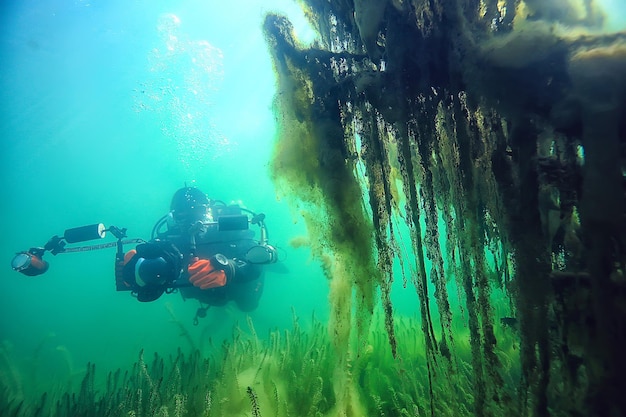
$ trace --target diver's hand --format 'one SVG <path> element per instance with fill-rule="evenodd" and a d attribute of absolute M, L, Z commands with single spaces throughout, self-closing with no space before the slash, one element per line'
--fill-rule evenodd
<path fill-rule="evenodd" d="M 115 274 L 117 289 L 119 291 L 129 290 L 131 285 L 125 280 L 125 270 L 126 266 L 133 258 L 138 252 L 134 249 L 125 252 L 123 259 L 117 260 L 115 264 Z M 129 275 L 131 274 L 129 271 Z"/>
<path fill-rule="evenodd" d="M 134 249 L 130 249 L 132 250 L 127 251 L 124 256 L 123 263 L 124 267 L 137 253 L 138 252 Z"/>
<path fill-rule="evenodd" d="M 227 279 L 226 273 L 222 268 L 221 270 L 222 265 L 213 265 L 210 259 L 200 259 L 196 257 L 191 260 L 189 267 L 188 265 L 189 280 L 194 286 L 203 289 L 217 288 L 226 285 Z"/>

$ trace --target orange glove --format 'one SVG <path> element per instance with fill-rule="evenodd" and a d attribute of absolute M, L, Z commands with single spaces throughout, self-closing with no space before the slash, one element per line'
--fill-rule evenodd
<path fill-rule="evenodd" d="M 125 253 L 123 261 L 121 260 L 116 262 L 115 266 L 115 270 L 116 286 L 118 291 L 122 291 L 130 289 L 131 285 L 124 280 L 124 268 L 137 252 L 134 248 Z"/>
<path fill-rule="evenodd" d="M 134 256 L 137 252 L 135 249 L 132 249 L 125 253 L 124 258 L 123 265 L 126 265 Z"/>
<path fill-rule="evenodd" d="M 221 287 L 225 285 L 227 280 L 225 271 L 221 269 L 216 269 L 208 259 L 200 259 L 196 257 L 192 259 L 188 268 L 189 280 L 195 287 L 202 289 L 207 289 Z"/>

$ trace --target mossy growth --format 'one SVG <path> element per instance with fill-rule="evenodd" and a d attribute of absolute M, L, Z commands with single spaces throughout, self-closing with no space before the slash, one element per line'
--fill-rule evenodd
<path fill-rule="evenodd" d="M 279 85 L 276 108 L 280 129 L 273 169 L 277 185 L 305 211 L 313 252 L 326 265 L 334 306 L 331 328 L 340 354 L 341 385 L 355 384 L 344 367 L 367 353 L 361 336 L 350 346 L 351 324 L 362 335 L 375 294 L 379 290 L 392 357 L 400 354 L 391 292 L 396 261 L 408 270 L 416 293 L 430 392 L 430 413 L 434 415 L 437 402 L 437 375 L 454 367 L 459 336 L 452 325 L 460 314 L 466 321 L 471 353 L 472 413 L 481 416 L 499 415 L 518 406 L 520 415 L 570 415 L 624 411 L 613 383 L 626 372 L 626 361 L 616 346 L 623 345 L 624 310 L 616 307 L 624 298 L 626 203 L 623 188 L 626 107 L 624 33 L 601 33 L 602 20 L 594 1 L 549 2 L 525 0 L 467 2 L 460 0 L 359 2 L 300 0 L 321 39 L 308 49 L 297 44 L 286 18 L 268 15 L 265 26 Z M 509 366 L 501 353 L 494 297 L 496 288 L 516 317 L 522 370 L 517 389 L 503 388 Z M 589 324 L 586 344 L 568 347 L 567 332 L 584 327 Z M 453 311 L 448 290 L 448 277 L 452 277 L 462 304 Z M 594 304 L 593 312 L 572 308 L 572 297 Z M 558 400 L 564 388 L 575 401 L 568 405 Z M 398 237 L 409 238 L 408 250 L 398 251 Z M 458 410 L 467 409 L 469 402 L 458 401 Z M 336 279 L 351 273 L 352 282 Z M 577 156 L 584 147 L 584 164 Z M 362 308 L 349 302 L 363 301 Z"/>
<path fill-rule="evenodd" d="M 346 162 L 348 156 L 345 141 L 346 134 L 339 111 L 326 112 L 319 106 L 324 104 L 318 97 L 327 93 L 328 81 L 321 78 L 312 78 L 310 74 L 299 69 L 300 63 L 294 63 L 294 56 L 281 53 L 290 49 L 276 46 L 278 42 L 291 42 L 291 49 L 296 46 L 290 25 L 277 15 L 267 19 L 265 29 L 274 56 L 275 68 L 278 75 L 278 99 L 275 103 L 281 138 L 277 143 L 272 164 L 272 172 L 283 196 L 289 197 L 302 211 L 311 238 L 313 255 L 322 261 L 325 273 L 330 282 L 330 317 L 329 330 L 337 357 L 336 372 L 334 380 L 338 415 L 355 416 L 362 415 L 363 408 L 351 383 L 349 373 L 351 358 L 359 356 L 369 329 L 369 322 L 374 306 L 376 289 L 379 285 L 380 275 L 376 267 L 372 243 L 372 224 L 363 208 L 361 187 Z"/>

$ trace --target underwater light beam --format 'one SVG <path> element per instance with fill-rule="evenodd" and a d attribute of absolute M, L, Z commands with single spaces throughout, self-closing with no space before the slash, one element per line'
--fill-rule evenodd
<path fill-rule="evenodd" d="M 626 31 L 626 2 L 623 0 L 596 0 L 598 5 L 604 14 L 606 19 L 604 30 L 607 32 L 617 32 Z"/>

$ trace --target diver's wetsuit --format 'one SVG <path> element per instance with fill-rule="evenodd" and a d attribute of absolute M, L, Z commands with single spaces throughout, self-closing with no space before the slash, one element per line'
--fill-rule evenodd
<path fill-rule="evenodd" d="M 217 230 L 217 225 L 211 225 L 196 233 L 195 234 L 195 251 L 192 242 L 192 237 L 190 233 L 182 233 L 175 227 L 160 235 L 159 238 L 173 243 L 184 256 L 183 263 L 185 272 L 176 281 L 184 298 L 195 298 L 204 303 L 215 306 L 222 306 L 232 299 L 242 311 L 252 311 L 257 307 L 261 296 L 264 284 L 264 279 L 261 266 L 249 263 L 244 260 L 246 252 L 252 247 L 258 245 L 254 238 L 253 230 L 221 231 Z M 234 263 L 234 276 L 228 278 L 225 286 L 215 288 L 205 289 L 189 286 L 188 275 L 186 268 L 192 256 L 202 259 L 208 259 L 217 254 L 222 254 Z M 228 206 L 230 214 L 237 214 L 238 207 Z"/>

